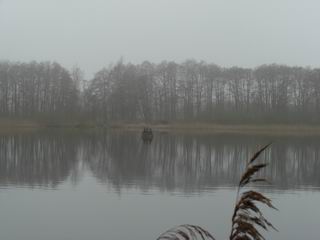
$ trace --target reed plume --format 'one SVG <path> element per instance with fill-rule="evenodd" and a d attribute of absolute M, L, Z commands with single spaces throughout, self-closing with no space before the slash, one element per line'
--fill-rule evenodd
<path fill-rule="evenodd" d="M 271 228 L 277 230 L 263 215 L 257 204 L 263 204 L 270 208 L 276 209 L 272 204 L 271 200 L 259 192 L 251 190 L 242 192 L 242 189 L 246 187 L 251 183 L 262 182 L 268 182 L 263 178 L 257 178 L 256 175 L 259 171 L 268 165 L 264 163 L 261 164 L 255 163 L 258 158 L 270 145 L 269 143 L 256 152 L 249 160 L 246 166 L 246 169 L 239 182 L 237 192 L 236 201 L 232 218 L 232 225 L 229 240 L 263 240 L 265 239 L 260 232 L 259 228 L 263 229 L 267 231 Z M 199 226 L 185 224 L 171 229 L 162 234 L 157 240 L 215 240 L 211 233 Z"/>

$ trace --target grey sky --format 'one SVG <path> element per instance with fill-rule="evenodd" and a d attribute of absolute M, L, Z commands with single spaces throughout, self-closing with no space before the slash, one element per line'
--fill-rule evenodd
<path fill-rule="evenodd" d="M 189 58 L 211 62 L 224 66 L 236 65 L 253 67 L 265 63 L 282 63 L 290 65 L 295 65 L 320 67 L 320 31 L 318 30 L 320 21 L 320 0 L 314 0 L 240 0 L 112 0 L 0 0 L 0 58 L 14 61 L 47 60 L 56 61 L 69 68 L 76 64 L 82 68 L 89 76 L 96 71 L 112 62 L 116 62 L 120 57 L 124 57 L 125 61 L 137 63 L 146 60 L 157 62 L 164 60 L 174 60 L 179 62 Z"/>

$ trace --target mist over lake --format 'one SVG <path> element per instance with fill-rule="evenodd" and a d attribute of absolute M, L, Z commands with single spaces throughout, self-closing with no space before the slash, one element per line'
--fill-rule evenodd
<path fill-rule="evenodd" d="M 0 0 L 0 240 L 126 240 L 276 240 L 319 239 L 320 161 L 320 34 L 318 30 L 320 2 L 316 0 L 299 1 L 285 0 L 254 1 L 182 0 L 89 0 L 28 0 Z"/>

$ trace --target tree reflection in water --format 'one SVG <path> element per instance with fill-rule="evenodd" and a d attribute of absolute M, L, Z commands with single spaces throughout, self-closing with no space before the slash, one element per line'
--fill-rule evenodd
<path fill-rule="evenodd" d="M 134 187 L 146 190 L 155 188 L 164 191 L 171 191 L 196 192 L 212 188 L 225 187 L 233 187 L 238 181 L 245 166 L 245 160 L 260 146 L 271 141 L 275 142 L 265 153 L 265 160 L 270 164 L 263 174 L 268 179 L 272 179 L 272 189 L 293 189 L 299 187 L 320 188 L 320 176 L 318 172 L 320 165 L 319 153 L 320 149 L 320 142 L 318 137 L 284 137 L 237 135 L 201 135 L 157 134 L 151 145 L 142 143 L 140 133 L 123 133 L 117 132 L 105 134 L 69 134 L 60 132 L 52 133 L 40 133 L 5 135 L 0 135 L 0 185 L 10 184 L 20 186 L 56 187 L 60 183 L 66 181 L 70 176 L 75 183 L 80 179 L 79 176 L 87 171 L 91 171 L 99 182 L 113 187 L 118 190 Z"/>
<path fill-rule="evenodd" d="M 61 182 L 66 180 L 70 176 L 76 176 L 72 171 L 76 170 L 79 162 L 77 155 L 78 147 L 77 140 L 71 136 L 67 136 L 59 134 L 38 134 L 25 134 L 3 135 L 0 136 L 0 184 L 5 185 L 9 184 L 22 186 L 25 185 L 31 187 L 39 186 L 52 188 L 56 186 Z"/>

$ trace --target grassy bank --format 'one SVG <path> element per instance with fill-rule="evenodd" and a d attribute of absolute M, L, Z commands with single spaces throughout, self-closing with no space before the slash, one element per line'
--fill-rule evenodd
<path fill-rule="evenodd" d="M 57 128 L 62 129 L 94 129 L 98 130 L 103 128 L 120 131 L 140 131 L 146 126 L 151 127 L 154 131 L 165 132 L 177 132 L 207 134 L 221 133 L 248 134 L 282 135 L 320 135 L 320 125 L 288 124 L 236 124 L 198 123 L 142 123 L 121 123 L 117 122 L 106 124 L 98 124 L 94 122 L 86 121 L 39 121 L 15 119 L 0 119 L 0 132 L 23 131 L 29 131 L 43 129 L 53 129 Z"/>
<path fill-rule="evenodd" d="M 24 131 L 28 131 L 46 129 L 64 128 L 66 129 L 77 128 L 82 129 L 95 128 L 98 126 L 97 125 L 91 122 L 68 121 L 58 121 L 38 120 L 34 120 L 12 119 L 0 119 L 0 132 Z"/>
<path fill-rule="evenodd" d="M 138 131 L 142 129 L 146 126 L 151 127 L 154 131 L 169 132 L 178 132 L 210 134 L 211 133 L 221 133 L 254 134 L 279 135 L 320 135 L 320 125 L 305 125 L 283 124 L 219 124 L 211 123 L 213 124 L 205 123 L 181 123 L 159 124 L 128 123 L 125 124 L 115 123 L 110 125 L 111 128 L 116 129 L 131 131 Z"/>

